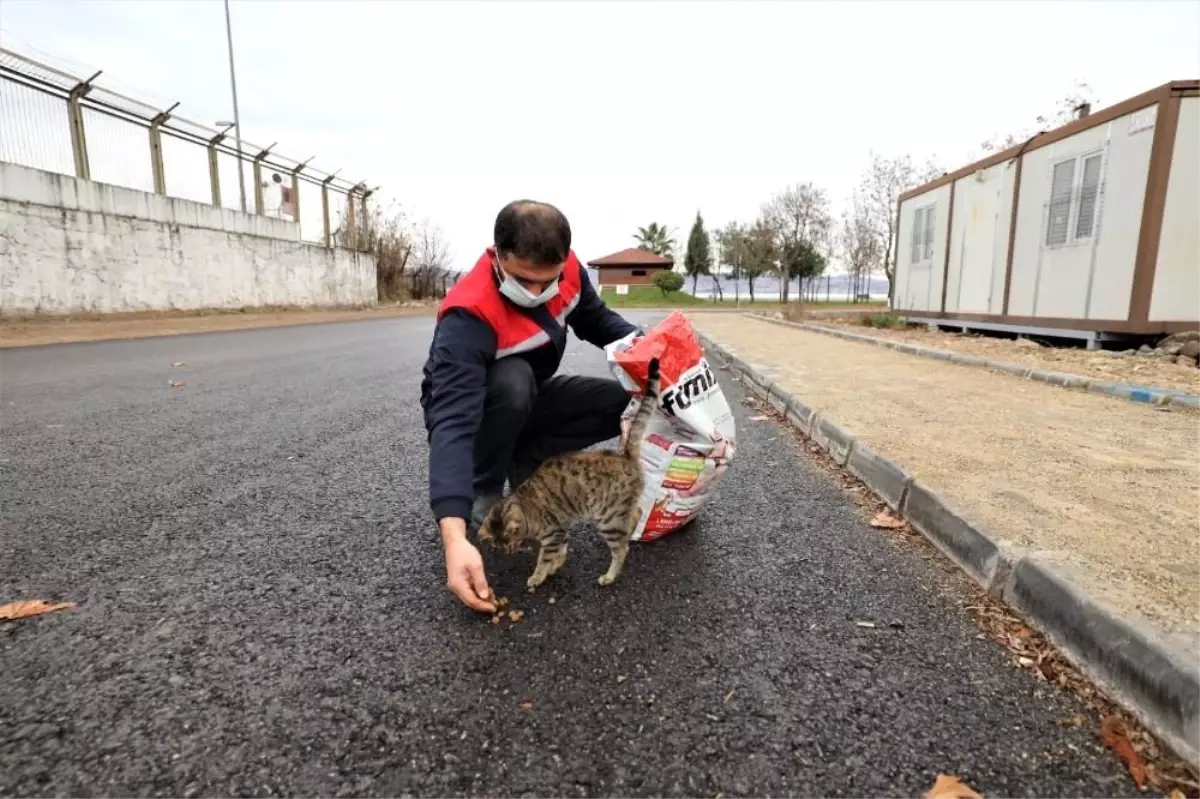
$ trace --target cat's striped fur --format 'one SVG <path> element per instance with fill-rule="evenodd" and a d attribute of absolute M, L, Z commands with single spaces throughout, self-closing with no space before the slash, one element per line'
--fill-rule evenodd
<path fill-rule="evenodd" d="M 526 583 L 531 592 L 562 567 L 566 559 L 568 530 L 577 522 L 593 521 L 612 552 L 609 568 L 598 580 L 601 585 L 611 584 L 622 570 L 628 553 L 631 536 L 640 518 L 639 506 L 644 482 L 640 461 L 640 446 L 648 419 L 658 399 L 660 387 L 659 362 L 653 358 L 649 363 L 646 390 L 632 419 L 622 447 L 614 451 L 583 451 L 549 458 L 510 495 L 494 505 L 481 526 L 479 536 L 506 553 L 516 552 L 528 541 L 536 541 L 540 546 L 535 570 Z"/>

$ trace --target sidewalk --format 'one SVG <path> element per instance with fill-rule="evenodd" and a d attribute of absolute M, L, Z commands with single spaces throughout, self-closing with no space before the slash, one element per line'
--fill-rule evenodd
<path fill-rule="evenodd" d="M 910 355 L 740 316 L 688 312 L 696 330 L 735 350 L 742 359 L 769 373 L 779 385 L 900 466 L 1006 546 L 1039 552 L 1061 575 L 1126 619 L 1147 625 L 1149 631 L 1193 661 L 1200 652 L 1200 424 L 1194 412 L 1160 409 Z"/>

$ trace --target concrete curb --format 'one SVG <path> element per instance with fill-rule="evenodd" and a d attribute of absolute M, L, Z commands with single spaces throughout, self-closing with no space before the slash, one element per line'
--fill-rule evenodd
<path fill-rule="evenodd" d="M 703 348 L 719 355 L 748 388 L 785 416 L 786 420 L 827 451 L 837 464 L 847 469 L 993 596 L 997 596 L 1043 632 L 1072 662 L 1186 760 L 1200 767 L 1200 669 L 1131 623 L 1109 611 L 1044 565 L 1035 554 L 1008 550 L 896 464 L 856 439 L 847 431 L 776 384 L 763 369 L 740 359 L 736 352 L 698 332 Z"/>
<path fill-rule="evenodd" d="M 1200 395 L 1184 391 L 1102 381 L 1078 375 L 1037 369 L 1028 366 L 947 351 L 845 331 L 816 324 L 775 319 L 754 313 L 743 313 L 747 317 L 773 324 L 785 326 L 895 350 L 908 354 L 965 365 L 987 368 L 1061 387 L 1078 389 L 1146 404 L 1200 409 Z"/>

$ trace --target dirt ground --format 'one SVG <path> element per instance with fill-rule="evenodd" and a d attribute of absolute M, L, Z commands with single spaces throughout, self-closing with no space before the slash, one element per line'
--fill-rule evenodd
<path fill-rule="evenodd" d="M 270 309 L 247 311 L 161 312 L 144 312 L 109 315 L 91 315 L 0 318 L 0 348 L 5 348 L 87 341 L 136 338 L 256 328 L 433 314 L 437 308 L 435 304 L 418 305 L 387 305 L 372 309 Z"/>
<path fill-rule="evenodd" d="M 923 327 L 884 329 L 866 327 L 853 318 L 837 319 L 814 319 L 813 322 L 880 338 L 904 341 L 923 346 L 1079 375 L 1106 381 L 1182 390 L 1200 393 L 1200 369 L 1151 358 L 1124 354 L 1114 351 L 1088 351 L 1082 348 L 1047 347 L 1031 342 L 1019 343 L 1015 340 L 978 335 L 947 332 L 932 332 Z"/>
<path fill-rule="evenodd" d="M 982 369 L 936 361 L 750 318 L 689 312 L 695 328 L 731 347 L 744 359 L 770 370 L 781 385 L 899 464 L 1005 545 L 1038 550 L 1068 578 L 1127 618 L 1141 621 L 1194 657 L 1200 652 L 1200 425 L 1195 414 L 1069 390 Z"/>

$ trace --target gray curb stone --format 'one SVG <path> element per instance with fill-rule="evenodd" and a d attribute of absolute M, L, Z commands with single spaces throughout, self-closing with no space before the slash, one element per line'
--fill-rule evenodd
<path fill-rule="evenodd" d="M 746 386 L 782 412 L 787 420 L 843 465 L 990 593 L 999 596 L 1030 623 L 1043 631 L 1078 667 L 1185 759 L 1200 767 L 1200 666 L 1188 663 L 1150 635 L 1109 611 L 1037 560 L 1037 555 L 1006 550 L 903 470 L 785 390 L 722 345 L 701 334 L 699 339 L 706 350 L 720 355 L 730 370 L 742 376 Z"/>
<path fill-rule="evenodd" d="M 902 469 L 884 458 L 865 444 L 855 441 L 846 466 L 852 474 L 861 480 L 887 503 L 893 511 L 901 511 L 912 478 Z"/>
<path fill-rule="evenodd" d="M 1009 567 L 1008 561 L 1001 549 L 988 536 L 977 529 L 930 490 L 914 480 L 909 486 L 901 513 L 919 531 L 961 568 L 966 571 L 983 587 L 994 594 L 999 592 L 999 586 Z"/>
<path fill-rule="evenodd" d="M 1035 555 L 1021 559 L 1011 570 L 1003 590 L 1004 600 L 1040 628 L 1096 681 L 1116 689 L 1116 699 L 1130 708 L 1175 749 L 1194 763 L 1200 758 L 1200 678 L 1195 664 L 1189 665 L 1180 658 L 1160 647 L 1142 631 L 1123 619 L 1114 616 L 1038 561 Z"/>
<path fill-rule="evenodd" d="M 790 327 L 890 349 L 918 356 L 995 370 L 1061 387 L 1083 390 L 1146 404 L 1200 409 L 1200 394 L 1183 391 L 1101 381 L 1078 375 L 1041 370 L 1018 364 L 915 345 L 905 342 L 898 342 L 827 327 L 823 325 L 775 319 L 750 312 L 743 312 L 743 316 L 773 324 Z"/>

